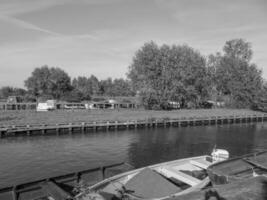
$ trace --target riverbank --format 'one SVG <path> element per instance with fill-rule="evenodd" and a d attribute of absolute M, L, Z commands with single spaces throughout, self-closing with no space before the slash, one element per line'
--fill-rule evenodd
<path fill-rule="evenodd" d="M 261 112 L 244 109 L 196 109 L 184 110 L 162 111 L 140 110 L 130 110 L 123 109 L 119 110 L 59 110 L 47 112 L 25 111 L 0 111 L 0 126 L 11 125 L 16 125 L 39 124 L 56 124 L 65 123 L 88 122 L 113 121 L 126 121 L 137 120 L 160 119 L 175 119 L 202 118 L 219 117 L 232 116 L 257 115 L 262 114 Z"/>

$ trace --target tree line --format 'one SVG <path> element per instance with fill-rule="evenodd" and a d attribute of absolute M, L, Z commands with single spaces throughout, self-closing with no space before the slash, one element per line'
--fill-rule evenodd
<path fill-rule="evenodd" d="M 30 77 L 25 80 L 25 86 L 27 89 L 8 87 L 10 86 L 2 87 L 0 90 L 0 98 L 5 100 L 9 96 L 19 96 L 25 101 L 33 101 L 50 99 L 54 99 L 71 102 L 75 102 L 86 101 L 91 100 L 93 96 L 106 96 L 110 97 L 121 96 L 132 96 L 135 94 L 131 89 L 130 82 L 127 80 L 121 78 L 117 79 L 108 78 L 103 80 L 98 80 L 96 76 L 91 75 L 90 77 L 80 76 L 71 80 L 70 76 L 63 70 L 59 68 L 51 67 L 46 65 L 38 68 L 35 68 Z"/>
<path fill-rule="evenodd" d="M 23 96 L 25 100 L 34 100 L 38 98 L 50 98 L 68 101 L 75 101 L 90 100 L 94 96 L 132 96 L 137 95 L 141 97 L 144 107 L 148 109 L 166 109 L 170 101 L 178 102 L 184 107 L 197 107 L 204 101 L 209 100 L 226 102 L 229 106 L 238 107 L 249 107 L 256 101 L 265 97 L 267 87 L 262 77 L 262 71 L 251 61 L 253 53 L 250 43 L 242 39 L 234 39 L 226 42 L 222 52 L 217 52 L 206 57 L 193 48 L 187 45 L 158 45 L 152 41 L 144 44 L 135 54 L 129 67 L 127 75 L 127 79 L 114 79 L 108 78 L 104 80 L 99 80 L 93 74 L 89 77 L 81 76 L 75 78 L 71 80 L 70 76 L 63 70 L 59 68 L 44 66 L 35 68 L 30 77 L 25 80 L 25 85 L 26 89 L 7 87 L 0 88 L 0 98 L 5 98 L 12 95 Z"/>
<path fill-rule="evenodd" d="M 166 45 L 158 46 L 154 41 L 145 44 L 137 51 L 129 68 L 128 78 L 131 80 L 134 90 L 140 92 L 145 107 L 149 109 L 163 109 L 167 107 L 168 101 L 173 101 L 180 102 L 183 107 L 197 107 L 205 100 L 221 101 L 225 102 L 228 106 L 237 107 L 250 107 L 256 101 L 261 98 L 265 98 L 266 88 L 262 76 L 262 72 L 255 64 L 251 62 L 253 52 L 250 43 L 242 39 L 234 39 L 226 42 L 223 48 L 223 52 L 218 52 L 207 57 L 203 56 L 200 52 L 187 45 Z"/>

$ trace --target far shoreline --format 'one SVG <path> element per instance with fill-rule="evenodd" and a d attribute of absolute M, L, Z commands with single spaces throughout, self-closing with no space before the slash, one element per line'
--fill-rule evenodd
<path fill-rule="evenodd" d="M 30 110 L 18 111 L 0 111 L 0 126 L 4 127 L 5 126 L 15 125 L 16 126 L 20 125 L 41 124 L 55 124 L 66 123 L 89 122 L 118 121 L 133 121 L 140 120 L 173 119 L 181 119 L 200 118 L 219 117 L 234 116 L 257 115 L 265 114 L 259 111 L 255 111 L 247 109 L 235 109 L 221 108 L 219 109 L 186 109 L 166 111 L 145 110 L 141 109 L 118 109 L 110 110 L 112 109 L 84 110 L 57 110 L 45 112 L 29 111 Z"/>

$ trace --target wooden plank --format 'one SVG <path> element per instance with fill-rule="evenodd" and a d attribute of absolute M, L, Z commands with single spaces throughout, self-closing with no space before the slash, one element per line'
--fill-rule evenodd
<path fill-rule="evenodd" d="M 200 183 L 202 181 L 200 180 L 195 178 L 182 172 L 178 170 L 176 170 L 170 167 L 164 167 L 163 169 L 162 167 L 160 171 L 165 175 L 170 178 L 172 177 L 189 185 L 194 186 Z"/>
<path fill-rule="evenodd" d="M 211 164 L 212 163 L 204 160 L 191 160 L 190 163 L 195 166 L 199 167 L 203 169 L 207 169 Z"/>

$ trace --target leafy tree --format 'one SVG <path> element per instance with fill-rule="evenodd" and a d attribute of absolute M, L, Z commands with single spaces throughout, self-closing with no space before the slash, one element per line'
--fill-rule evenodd
<path fill-rule="evenodd" d="M 113 96 L 133 96 L 134 94 L 131 88 L 130 82 L 127 80 L 125 80 L 121 78 L 119 79 L 114 79 L 112 85 L 113 86 L 112 89 Z"/>
<path fill-rule="evenodd" d="M 38 96 L 48 94 L 50 93 L 49 89 L 49 85 L 50 69 L 47 67 L 49 66 L 43 66 L 39 68 L 35 68 L 35 69 L 32 73 L 31 77 L 30 77 L 26 80 L 25 81 L 25 86 L 28 90 L 31 93 L 35 96 Z"/>
<path fill-rule="evenodd" d="M 66 72 L 59 68 L 53 68 L 55 67 L 50 68 L 47 66 L 43 66 L 39 68 L 37 68 L 33 71 L 31 76 L 25 81 L 25 85 L 29 91 L 29 92 L 35 96 L 51 95 L 54 98 L 58 99 L 66 93 L 70 91 L 71 91 L 71 80 L 69 76 Z"/>
<path fill-rule="evenodd" d="M 92 92 L 89 81 L 86 77 L 78 77 L 77 79 L 75 78 L 72 83 L 73 88 L 81 93 L 83 97 L 81 98 L 84 100 L 90 100 L 91 98 Z"/>
<path fill-rule="evenodd" d="M 105 80 L 101 80 L 99 83 L 99 94 L 102 95 L 113 96 L 112 87 L 112 78 L 108 78 Z"/>
<path fill-rule="evenodd" d="M 213 77 L 213 85 L 215 85 L 217 90 L 220 95 L 226 95 L 230 97 L 230 102 L 233 106 L 244 107 L 250 106 L 253 101 L 258 97 L 261 90 L 263 81 L 262 78 L 262 71 L 258 69 L 256 65 L 250 62 L 252 57 L 252 53 L 251 45 L 243 39 L 236 39 L 227 41 L 223 49 L 225 54 L 219 55 L 213 57 L 215 62 L 211 63 L 214 70 Z"/>
<path fill-rule="evenodd" d="M 63 100 L 69 102 L 80 102 L 86 99 L 84 99 L 84 94 L 80 91 L 76 89 L 74 89 L 65 93 L 64 94 L 61 98 Z"/>
<path fill-rule="evenodd" d="M 16 88 L 8 86 L 4 86 L 6 87 L 2 87 L 0 90 L 0 98 L 8 98 L 10 96 L 17 96 L 24 97 L 26 95 L 27 91 L 24 89 L 20 88 Z"/>
<path fill-rule="evenodd" d="M 90 85 L 91 95 L 95 95 L 99 94 L 99 80 L 93 75 L 91 75 L 88 79 Z"/>
<path fill-rule="evenodd" d="M 4 88 L 3 86 L 0 90 L 0 97 L 3 98 L 7 98 L 9 96 L 13 95 L 13 91 L 14 92 L 12 87 L 6 86 Z"/>
<path fill-rule="evenodd" d="M 153 42 L 145 44 L 135 55 L 133 62 L 129 69 L 128 77 L 133 84 L 133 87 L 140 92 L 140 94 L 143 98 L 143 102 L 146 107 L 150 109 L 159 108 L 165 108 L 168 101 L 190 102 L 190 101 L 197 105 L 199 101 L 207 96 L 208 92 L 205 90 L 208 82 L 207 78 L 207 71 L 205 65 L 205 58 L 198 52 L 192 48 L 186 45 L 180 46 L 174 45 L 172 46 L 164 45 L 160 47 Z"/>
<path fill-rule="evenodd" d="M 52 96 L 57 99 L 61 99 L 59 98 L 64 95 L 64 93 L 68 92 L 72 90 L 71 83 L 71 79 L 67 73 L 61 69 L 52 67 L 51 69 L 50 67 L 50 78 L 49 91 Z"/>
<path fill-rule="evenodd" d="M 88 78 L 86 77 L 82 77 L 74 78 L 72 82 L 72 86 L 76 89 L 83 93 L 84 99 L 88 99 L 88 97 L 99 95 L 108 96 L 132 96 L 133 94 L 132 90 L 131 89 L 131 85 L 129 81 L 127 80 L 121 79 L 117 79 L 111 80 L 113 79 L 109 78 L 100 81 L 93 75 Z"/>
<path fill-rule="evenodd" d="M 223 48 L 224 52 L 225 52 L 225 56 L 231 58 L 245 61 L 246 62 L 250 62 L 252 57 L 253 52 L 251 48 L 251 44 L 247 42 L 243 39 L 234 39 L 226 42 Z"/>

